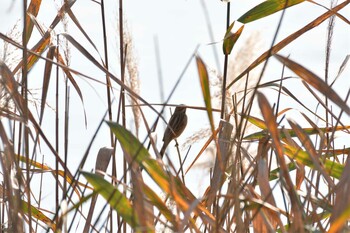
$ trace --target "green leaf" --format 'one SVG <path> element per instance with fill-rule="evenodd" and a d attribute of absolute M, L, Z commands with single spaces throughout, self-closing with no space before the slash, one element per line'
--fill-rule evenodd
<path fill-rule="evenodd" d="M 279 175 L 281 171 L 280 167 L 279 167 L 275 169 L 271 171 L 270 170 L 269 177 L 269 181 L 271 181 L 279 178 L 280 177 Z M 296 169 L 296 164 L 293 162 L 287 164 L 288 170 L 288 171 L 292 171 Z"/>
<path fill-rule="evenodd" d="M 243 24 L 240 28 L 239 28 L 237 32 L 233 33 L 231 31 L 233 27 L 235 22 L 233 22 L 229 27 L 227 30 L 225 34 L 223 45 L 223 52 L 225 55 L 229 55 L 231 52 L 233 48 L 233 47 L 240 36 L 243 30 L 244 26 Z"/>
<path fill-rule="evenodd" d="M 312 159 L 309 154 L 305 151 L 301 150 L 290 145 L 284 145 L 284 153 L 289 157 L 292 159 L 297 161 L 311 168 L 314 168 L 314 163 Z M 333 161 L 328 159 L 323 160 L 319 162 L 324 164 L 323 165 L 328 174 L 333 177 L 339 179 L 344 169 L 344 165 Z"/>
<path fill-rule="evenodd" d="M 85 172 L 81 171 L 81 172 L 87 180 L 94 188 L 95 192 L 101 195 L 110 205 L 113 209 L 117 211 L 120 216 L 134 229 L 138 229 L 137 228 L 139 224 L 138 215 L 134 210 L 132 205 L 128 199 L 114 186 L 99 175 L 94 173 Z"/>
<path fill-rule="evenodd" d="M 258 127 L 263 129 L 262 131 L 256 132 L 244 137 L 244 140 L 257 140 L 262 138 L 266 136 L 267 134 L 266 127 L 264 124 L 264 122 L 257 118 L 251 116 L 245 117 L 247 116 L 243 116 L 248 119 L 248 121 Z M 336 127 L 330 127 L 316 128 L 318 129 L 312 128 L 303 128 L 303 129 L 307 135 L 312 135 L 319 134 L 319 130 L 325 133 L 329 133 L 335 131 L 340 131 L 350 129 L 350 126 L 338 126 Z M 279 129 L 279 134 L 282 139 L 286 137 L 285 132 L 289 132 L 288 133 L 291 137 L 295 137 L 296 135 L 295 131 L 292 129 Z M 340 150 L 339 153 L 343 151 L 344 150 Z"/>
<path fill-rule="evenodd" d="M 256 6 L 247 12 L 238 19 L 239 22 L 244 23 L 248 23 L 270 15 L 275 13 L 279 11 L 297 4 L 298 4 L 305 1 L 303 0 L 267 0 Z"/>

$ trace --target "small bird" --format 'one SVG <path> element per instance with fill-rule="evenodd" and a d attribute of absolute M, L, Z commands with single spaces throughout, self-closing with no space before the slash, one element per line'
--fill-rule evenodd
<path fill-rule="evenodd" d="M 169 121 L 163 137 L 163 142 L 164 142 L 160 152 L 161 157 L 163 158 L 166 149 L 170 142 L 174 139 L 180 136 L 184 130 L 187 124 L 187 122 L 186 107 L 183 105 L 179 105 L 181 106 L 177 106 L 174 113 L 171 117 Z"/>

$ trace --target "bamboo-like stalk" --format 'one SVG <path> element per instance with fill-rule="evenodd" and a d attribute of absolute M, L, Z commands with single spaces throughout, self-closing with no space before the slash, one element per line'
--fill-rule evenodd
<path fill-rule="evenodd" d="M 220 131 L 219 132 L 218 142 L 219 148 L 218 147 L 219 152 L 217 154 L 214 167 L 213 174 L 210 181 L 210 190 L 207 195 L 206 206 L 209 207 L 215 202 L 216 196 L 217 191 L 221 188 L 223 183 L 225 179 L 225 171 L 227 166 L 230 153 L 230 149 L 232 145 L 231 136 L 233 128 L 233 125 L 227 121 L 221 119 L 219 127 Z"/>

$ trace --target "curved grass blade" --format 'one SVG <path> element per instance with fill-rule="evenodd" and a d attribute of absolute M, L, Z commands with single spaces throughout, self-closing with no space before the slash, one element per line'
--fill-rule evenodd
<path fill-rule="evenodd" d="M 158 209 L 167 220 L 173 224 L 176 224 L 175 219 L 175 217 L 171 211 L 162 200 L 150 187 L 145 184 L 143 184 L 143 189 L 144 193 L 152 204 L 158 208 Z"/>
<path fill-rule="evenodd" d="M 202 59 L 198 56 L 196 56 L 196 62 L 198 70 L 200 81 L 202 92 L 205 104 L 207 111 L 208 116 L 212 132 L 214 132 L 215 131 L 213 117 L 212 110 L 211 99 L 209 83 L 209 76 L 205 65 Z"/>
<path fill-rule="evenodd" d="M 318 26 L 330 17 L 332 16 L 342 9 L 350 3 L 350 0 L 346 0 L 332 9 L 332 11 L 328 11 L 317 18 L 302 28 L 287 37 L 262 54 L 252 63 L 227 86 L 226 89 L 228 89 L 235 83 L 256 67 L 263 62 L 272 55 L 275 54 L 283 48 L 302 35 L 306 32 Z"/>
<path fill-rule="evenodd" d="M 350 161 L 348 156 L 344 170 L 344 171 L 340 180 L 335 189 L 335 202 L 333 208 L 332 214 L 330 218 L 331 227 L 329 231 L 330 232 L 345 232 L 347 231 L 346 224 L 350 216 L 350 195 L 349 197 L 350 188 L 349 183 L 350 185 Z"/>
<path fill-rule="evenodd" d="M 25 107 L 24 101 L 21 95 L 19 94 L 18 89 L 18 83 L 15 79 L 11 71 L 7 65 L 1 60 L 0 61 L 0 73 L 1 77 L 2 85 L 11 97 L 12 100 L 16 106 L 21 116 L 22 116 L 25 111 Z"/>
<path fill-rule="evenodd" d="M 75 80 L 71 72 L 68 68 L 63 68 L 67 66 L 61 54 L 59 53 L 55 53 L 55 56 L 59 64 L 60 63 L 62 65 L 61 67 L 66 76 L 69 80 L 70 82 L 73 86 L 79 96 L 80 99 L 83 105 L 84 116 L 85 122 L 85 126 L 87 126 L 87 118 L 85 109 L 83 96 L 79 86 Z"/>
<path fill-rule="evenodd" d="M 328 233 L 336 233 L 341 232 L 345 232 L 347 231 L 342 231 L 343 228 L 345 223 L 349 221 L 348 220 L 350 216 L 350 207 L 348 204 L 345 209 L 343 211 L 334 221 L 331 225 L 330 229 L 329 229 Z"/>
<path fill-rule="evenodd" d="M 98 50 L 96 45 L 93 42 L 84 29 L 81 25 L 71 9 L 69 9 L 71 8 L 67 9 L 67 13 L 72 20 L 78 28 L 89 42 L 93 47 L 98 54 L 102 62 L 103 62 L 103 59 L 102 59 L 100 54 Z"/>
<path fill-rule="evenodd" d="M 275 54 L 277 55 L 274 55 L 279 61 L 285 65 L 295 73 L 306 82 L 324 95 L 331 100 L 336 104 L 349 115 L 350 115 L 350 109 L 346 102 L 342 100 L 338 94 L 329 86 L 321 79 L 315 74 L 297 63 L 285 57 Z"/>
<path fill-rule="evenodd" d="M 31 14 L 36 17 L 38 14 L 41 4 L 42 0 L 31 0 L 30 5 L 28 6 L 26 18 L 26 26 L 27 30 L 26 35 L 26 42 L 27 44 L 31 36 L 33 29 L 34 25 L 30 18 L 29 14 Z"/>
<path fill-rule="evenodd" d="M 44 223 L 55 232 L 56 230 L 56 224 L 48 217 L 44 214 L 38 209 L 35 207 L 31 205 L 30 208 L 32 218 L 33 217 L 38 220 L 39 220 Z M 24 214 L 28 214 L 29 210 L 28 205 L 28 203 L 22 200 L 21 199 L 21 204 L 22 210 Z"/>
<path fill-rule="evenodd" d="M 287 8 L 305 1 L 306 0 L 267 0 L 254 7 L 239 18 L 238 21 L 242 23 L 248 23 L 265 17 Z"/>
<path fill-rule="evenodd" d="M 303 207 L 298 196 L 295 191 L 294 186 L 289 173 L 286 161 L 284 154 L 284 150 L 282 142 L 280 140 L 280 136 L 276 121 L 276 118 L 273 112 L 273 110 L 270 106 L 266 97 L 261 93 L 257 92 L 259 106 L 267 127 L 272 140 L 272 145 L 278 159 L 277 158 L 278 163 L 281 168 L 281 174 L 283 178 L 284 182 L 282 182 L 289 193 L 291 205 L 291 213 L 293 213 L 293 217 L 292 221 L 293 223 L 291 226 L 292 231 L 299 232 L 301 228 L 304 224 L 302 213 L 303 211 Z"/>
<path fill-rule="evenodd" d="M 51 46 L 47 54 L 47 59 L 49 59 L 50 60 L 46 60 L 44 74 L 42 89 L 41 105 L 40 114 L 40 122 L 42 121 L 45 107 L 46 103 L 47 94 L 50 80 L 52 68 L 52 62 L 48 61 L 53 59 L 56 48 L 55 46 Z"/>
<path fill-rule="evenodd" d="M 37 44 L 30 50 L 34 52 L 34 53 L 39 54 L 41 55 L 48 47 L 51 41 L 51 35 L 49 31 L 47 31 Z M 34 66 L 39 59 L 40 58 L 36 55 L 32 54 L 28 55 L 27 66 L 28 71 Z M 16 73 L 22 68 L 23 64 L 23 60 L 22 59 L 12 72 L 14 74 Z"/>
<path fill-rule="evenodd" d="M 233 47 L 240 36 L 244 28 L 244 25 L 240 27 L 237 31 L 238 32 L 232 33 L 231 31 L 233 27 L 235 22 L 233 22 L 229 27 L 226 32 L 225 35 L 223 45 L 223 52 L 225 55 L 229 55 L 231 52 L 233 48 Z"/>
<path fill-rule="evenodd" d="M 342 74 L 348 64 L 350 56 L 349 54 L 347 55 L 346 56 L 341 65 L 339 68 L 338 72 L 336 76 L 330 86 L 334 86 L 333 85 L 337 80 L 341 74 Z"/>
<path fill-rule="evenodd" d="M 93 57 L 81 44 L 76 41 L 73 37 L 66 33 L 61 33 L 65 38 L 89 60 L 98 68 L 102 71 L 109 75 L 110 79 L 114 81 L 124 89 L 132 96 L 144 103 L 156 113 L 158 114 L 158 111 L 143 98 L 134 91 L 129 87 L 126 85 L 114 75 L 110 72 Z"/>
<path fill-rule="evenodd" d="M 32 166 L 40 170 L 37 172 L 50 172 L 55 175 L 56 174 L 57 174 L 62 177 L 66 177 L 66 181 L 73 187 L 75 192 L 79 197 L 81 196 L 80 191 L 76 186 L 77 185 L 78 185 L 87 189 L 92 189 L 84 184 L 78 181 L 74 181 L 73 183 L 73 177 L 69 174 L 65 175 L 64 170 L 55 170 L 48 166 L 38 162 L 34 160 L 29 159 L 30 166 Z M 19 155 L 18 157 L 21 162 L 26 163 L 27 161 L 26 157 Z"/>

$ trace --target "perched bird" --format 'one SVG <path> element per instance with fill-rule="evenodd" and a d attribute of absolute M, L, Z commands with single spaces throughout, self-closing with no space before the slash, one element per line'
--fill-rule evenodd
<path fill-rule="evenodd" d="M 180 136 L 184 130 L 187 124 L 187 122 L 186 107 L 183 105 L 179 105 L 181 106 L 176 107 L 175 111 L 171 117 L 169 121 L 163 137 L 163 145 L 160 152 L 161 157 L 163 158 L 166 149 L 170 142 L 174 139 Z"/>

